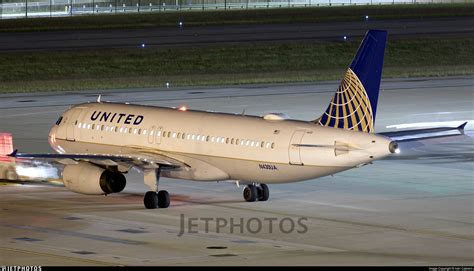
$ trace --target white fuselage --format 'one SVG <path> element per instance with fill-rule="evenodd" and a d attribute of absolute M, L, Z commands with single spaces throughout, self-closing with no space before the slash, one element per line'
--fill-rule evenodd
<path fill-rule="evenodd" d="M 161 173 L 166 177 L 203 181 L 238 180 L 245 182 L 272 183 L 295 182 L 325 176 L 371 162 L 390 154 L 389 148 L 390 140 L 379 135 L 320 126 L 310 122 L 291 120 L 269 120 L 262 117 L 186 110 L 148 106 L 108 103 L 89 103 L 75 106 L 65 112 L 60 125 L 55 125 L 50 132 L 50 144 L 56 151 L 64 153 L 127 154 L 130 150 L 162 155 L 186 164 L 186 168 Z"/>

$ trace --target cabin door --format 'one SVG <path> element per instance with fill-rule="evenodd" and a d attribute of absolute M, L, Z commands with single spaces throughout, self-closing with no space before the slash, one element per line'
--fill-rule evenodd
<path fill-rule="evenodd" d="M 79 121 L 79 117 L 83 109 L 77 108 L 73 109 L 72 110 L 72 111 L 69 116 L 70 116 L 67 121 L 66 136 L 66 140 L 75 141 L 75 139 L 78 135 L 79 130 L 78 125 L 81 121 L 80 119 Z"/>
<path fill-rule="evenodd" d="M 293 135 L 290 141 L 289 150 L 289 163 L 293 165 L 303 165 L 302 160 L 301 162 L 300 149 L 301 147 L 299 146 L 306 131 L 304 130 L 296 130 L 293 134 Z"/>

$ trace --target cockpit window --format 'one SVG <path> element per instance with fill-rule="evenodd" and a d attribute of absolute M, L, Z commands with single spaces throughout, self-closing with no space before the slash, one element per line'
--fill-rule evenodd
<path fill-rule="evenodd" d="M 61 122 L 63 118 L 62 116 L 60 117 L 59 118 L 56 123 L 56 125 L 59 125 Z"/>

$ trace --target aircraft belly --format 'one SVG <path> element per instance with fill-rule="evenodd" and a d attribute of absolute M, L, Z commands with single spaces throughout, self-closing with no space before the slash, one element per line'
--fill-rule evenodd
<path fill-rule="evenodd" d="M 273 183 L 281 183 L 302 181 L 329 175 L 349 169 L 346 167 L 334 167 L 306 166 L 277 163 L 264 162 L 248 160 L 234 159 L 218 157 L 202 156 L 195 155 L 196 159 L 202 160 L 204 162 L 227 173 L 230 180 L 238 180 L 244 182 Z"/>

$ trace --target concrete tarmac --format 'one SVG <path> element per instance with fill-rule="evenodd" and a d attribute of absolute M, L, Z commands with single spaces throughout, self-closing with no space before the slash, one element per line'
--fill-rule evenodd
<path fill-rule="evenodd" d="M 162 178 L 161 188 L 170 191 L 171 204 L 169 209 L 146 210 L 143 206 L 143 194 L 147 189 L 140 174 L 132 172 L 127 175 L 128 184 L 124 192 L 107 196 L 88 196 L 72 193 L 61 187 L 31 185 L 0 186 L 0 265 L 429 265 L 474 265 L 474 139 L 466 139 L 417 149 L 419 156 L 399 156 L 331 176 L 298 183 L 270 185 L 270 201 L 247 203 L 242 199 L 242 189 L 230 183 L 204 183 Z M 102 91 L 102 100 L 165 106 L 187 106 L 193 109 L 208 110 L 259 115 L 270 112 L 283 112 L 297 119 L 314 119 L 323 112 L 339 83 L 330 81 L 315 84 L 263 85 L 204 88 L 116 90 Z M 471 120 L 466 129 L 469 134 L 474 130 L 474 76 L 443 78 L 394 79 L 383 81 L 377 110 L 376 131 L 394 130 L 401 125 L 418 127 L 435 122 L 452 126 Z M 64 110 L 71 104 L 96 100 L 97 90 L 71 93 L 13 94 L 0 96 L 0 132 L 13 132 L 15 147 L 24 152 L 51 152 L 46 139 L 49 129 Z"/>
<path fill-rule="evenodd" d="M 353 39 L 358 40 L 362 37 L 368 29 L 383 29 L 388 31 L 391 39 L 409 38 L 426 39 L 433 38 L 474 37 L 474 17 L 458 17 L 453 18 L 400 19 L 396 20 L 365 20 L 346 22 L 327 22 L 307 24 L 238 25 L 187 27 L 184 21 L 184 27 L 179 27 L 176 21 L 176 27 L 147 28 L 137 29 L 86 30 L 68 31 L 51 31 L 8 33 L 0 33 L 0 52 L 43 50 L 72 50 L 88 48 L 140 48 L 143 43 L 147 47 L 169 48 L 174 47 L 207 46 L 218 44 L 236 44 L 252 42 L 301 41 L 310 41 L 335 40 L 342 41 L 345 35 L 349 41 Z"/>

